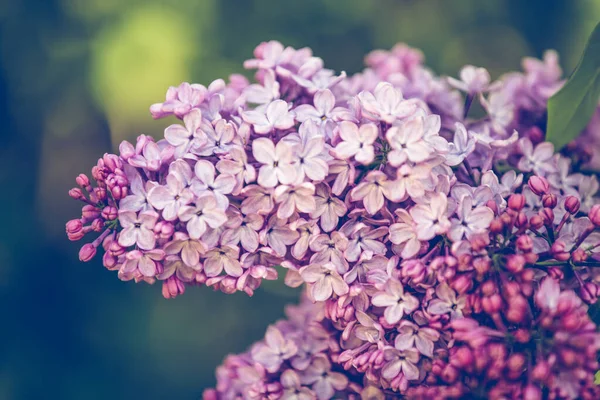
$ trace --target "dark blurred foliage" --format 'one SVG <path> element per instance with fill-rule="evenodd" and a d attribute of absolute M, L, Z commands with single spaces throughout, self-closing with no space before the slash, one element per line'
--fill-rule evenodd
<path fill-rule="evenodd" d="M 251 298 L 241 294 L 228 296 L 205 289 L 190 290 L 177 300 L 163 300 L 159 286 L 118 282 L 116 274 L 103 270 L 99 258 L 85 265 L 77 260 L 78 244 L 66 241 L 63 223 L 79 215 L 78 204 L 66 196 L 78 172 L 88 172 L 99 156 L 115 149 L 119 142 L 143 132 L 158 137 L 171 121 L 152 121 L 147 110 L 151 103 L 161 101 L 168 86 L 187 80 L 203 83 L 242 70 L 241 63 L 261 40 L 277 39 L 296 47 L 310 46 L 330 67 L 351 73 L 360 70 L 364 53 L 376 48 L 388 48 L 400 40 L 424 50 L 429 65 L 439 73 L 454 74 L 466 63 L 488 67 L 494 76 L 518 67 L 522 56 L 540 56 L 546 48 L 556 48 L 562 54 L 565 71 L 571 71 L 591 29 L 600 17 L 600 2 L 593 0 L 461 0 L 364 1 L 360 0 L 251 1 L 153 0 L 7 0 L 0 2 L 0 203 L 4 223 L 0 238 L 0 399 L 126 399 L 199 398 L 203 388 L 214 383 L 214 369 L 228 352 L 240 352 L 262 335 L 267 324 L 282 316 L 284 304 L 295 301 L 298 293 L 282 290 L 281 284 L 266 285 Z"/>

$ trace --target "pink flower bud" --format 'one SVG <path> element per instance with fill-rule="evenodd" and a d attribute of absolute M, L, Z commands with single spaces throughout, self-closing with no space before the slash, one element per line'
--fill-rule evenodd
<path fill-rule="evenodd" d="M 124 247 L 120 246 L 116 240 L 112 240 L 109 245 L 107 251 L 107 252 L 116 257 L 121 255 L 124 254 L 126 249 Z"/>
<path fill-rule="evenodd" d="M 93 231 L 98 232 L 102 232 L 100 231 L 104 230 L 105 222 L 104 220 L 100 218 L 97 218 L 93 221 L 92 222 L 91 227 Z"/>
<path fill-rule="evenodd" d="M 173 234 L 175 229 L 173 224 L 169 222 L 165 221 L 159 221 L 154 227 L 154 231 L 158 236 L 161 239 L 169 239 Z"/>
<path fill-rule="evenodd" d="M 96 201 L 102 201 L 106 200 L 107 197 L 106 190 L 104 187 L 97 187 L 93 189 L 93 192 L 96 197 Z"/>
<path fill-rule="evenodd" d="M 119 200 L 124 198 L 127 196 L 128 192 L 127 187 L 117 186 L 116 186 L 111 189 L 111 193 L 115 200 Z"/>
<path fill-rule="evenodd" d="M 108 206 L 103 209 L 101 214 L 104 219 L 110 221 L 115 220 L 118 216 L 118 211 L 116 207 L 110 206 Z"/>
<path fill-rule="evenodd" d="M 547 362 L 545 361 L 538 361 L 532 371 L 532 378 L 535 380 L 539 382 L 545 382 L 548 377 L 550 373 L 550 368 Z"/>
<path fill-rule="evenodd" d="M 521 255 L 509 255 L 507 261 L 506 266 L 507 270 L 508 270 L 513 273 L 518 273 L 522 271 L 525 266 L 525 258 Z"/>
<path fill-rule="evenodd" d="M 179 295 L 183 294 L 185 291 L 185 287 L 183 283 L 179 279 L 174 276 L 170 276 L 166 281 L 163 281 L 162 292 L 164 298 L 169 299 L 174 298 Z"/>
<path fill-rule="evenodd" d="M 590 220 L 596 227 L 600 227 L 600 204 L 594 204 L 596 205 L 592 206 L 589 212 L 588 216 Z"/>
<path fill-rule="evenodd" d="M 598 285 L 594 282 L 588 282 L 580 289 L 580 293 L 582 300 L 589 304 L 594 304 L 597 300 L 600 293 L 600 289 Z"/>
<path fill-rule="evenodd" d="M 66 232 L 69 233 L 74 234 L 82 231 L 83 225 L 81 220 L 79 219 L 75 219 L 68 221 L 66 224 Z"/>
<path fill-rule="evenodd" d="M 529 384 L 524 388 L 523 393 L 523 400 L 541 400 L 542 398 L 542 393 L 540 388 L 532 384 Z"/>
<path fill-rule="evenodd" d="M 503 303 L 500 295 L 496 293 L 488 297 L 483 297 L 481 301 L 482 307 L 484 311 L 488 314 L 492 315 L 498 313 L 502 308 Z"/>
<path fill-rule="evenodd" d="M 544 194 L 542 197 L 542 203 L 544 207 L 551 208 L 555 208 L 557 204 L 557 196 L 551 193 L 549 194 Z"/>
<path fill-rule="evenodd" d="M 79 257 L 80 261 L 85 262 L 87 262 L 91 260 L 95 255 L 97 250 L 95 246 L 94 246 L 90 243 L 89 243 L 82 246 L 79 252 Z"/>
<path fill-rule="evenodd" d="M 518 249 L 522 251 L 527 252 L 531 251 L 533 248 L 533 241 L 531 237 L 527 235 L 523 235 L 519 236 L 516 242 L 516 245 Z"/>
<path fill-rule="evenodd" d="M 566 261 L 570 259 L 571 255 L 567 248 L 567 246 L 563 240 L 559 239 L 554 242 L 551 248 L 551 253 L 554 258 L 559 261 Z"/>
<path fill-rule="evenodd" d="M 528 304 L 526 300 L 523 296 L 519 295 L 509 299 L 509 308 L 506 314 L 506 319 L 511 322 L 516 323 L 525 322 L 527 314 Z"/>
<path fill-rule="evenodd" d="M 114 154 L 109 154 L 105 153 L 102 159 L 106 168 L 111 169 L 109 170 L 114 171 L 117 169 L 121 169 L 122 167 L 122 163 L 118 156 Z"/>
<path fill-rule="evenodd" d="M 100 212 L 95 206 L 91 205 L 84 205 L 82 208 L 82 216 L 85 221 L 90 221 L 100 217 Z"/>
<path fill-rule="evenodd" d="M 515 221 L 515 226 L 520 229 L 522 228 L 526 228 L 528 223 L 528 219 L 525 213 L 523 212 L 521 212 L 516 216 Z"/>
<path fill-rule="evenodd" d="M 565 207 L 566 211 L 573 215 L 578 213 L 577 212 L 579 211 L 580 207 L 580 202 L 578 198 L 574 196 L 568 196 L 565 200 Z"/>
<path fill-rule="evenodd" d="M 69 196 L 74 199 L 76 200 L 80 200 L 85 198 L 81 189 L 77 188 L 73 188 L 69 190 Z"/>
<path fill-rule="evenodd" d="M 451 360 L 450 358 L 450 363 L 456 367 L 464 369 L 470 367 L 472 364 L 474 359 L 472 351 L 468 347 L 464 346 L 462 347 L 458 347 L 452 355 Z"/>
<path fill-rule="evenodd" d="M 530 139 L 532 143 L 536 144 L 542 142 L 544 139 L 545 135 L 544 133 L 538 126 L 534 125 L 525 131 L 525 136 L 526 136 Z"/>
<path fill-rule="evenodd" d="M 539 196 L 540 196 L 548 192 L 549 188 L 549 184 L 547 180 L 543 177 L 540 177 L 535 175 L 529 178 L 528 184 L 533 193 Z"/>
<path fill-rule="evenodd" d="M 513 194 L 509 197 L 508 202 L 508 207 L 511 209 L 515 211 L 521 211 L 525 205 L 525 197 L 521 194 Z"/>
<path fill-rule="evenodd" d="M 451 286 L 457 293 L 461 294 L 465 293 L 471 289 L 473 285 L 473 283 L 472 278 L 468 277 L 465 275 L 461 275 L 452 281 Z"/>
<path fill-rule="evenodd" d="M 588 255 L 584 249 L 580 248 L 577 248 L 572 254 L 572 260 L 576 263 L 580 263 L 584 262 L 588 259 Z"/>
<path fill-rule="evenodd" d="M 83 188 L 86 188 L 90 186 L 90 182 L 88 177 L 84 174 L 81 174 L 77 176 L 76 181 L 77 185 L 78 185 Z"/>
<path fill-rule="evenodd" d="M 501 219 L 499 218 L 497 218 L 493 220 L 492 221 L 489 228 L 492 233 L 497 233 L 495 234 L 501 233 L 504 227 L 504 225 Z"/>
<path fill-rule="evenodd" d="M 541 228 L 544 224 L 544 221 L 541 216 L 537 215 L 535 215 L 530 218 L 530 225 L 533 229 L 537 229 Z"/>
<path fill-rule="evenodd" d="M 527 329 L 522 328 L 515 331 L 513 335 L 516 341 L 523 344 L 529 342 L 531 338 L 531 334 L 530 333 Z"/>
<path fill-rule="evenodd" d="M 552 209 L 548 208 L 545 208 L 541 210 L 540 209 L 539 214 L 543 221 L 544 225 L 549 226 L 553 225 L 554 217 L 554 213 Z"/>

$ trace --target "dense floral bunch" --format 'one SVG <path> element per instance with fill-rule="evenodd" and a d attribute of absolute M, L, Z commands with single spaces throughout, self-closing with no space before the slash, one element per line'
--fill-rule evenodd
<path fill-rule="evenodd" d="M 368 68 L 355 76 L 337 75 L 307 49 L 296 50 L 273 41 L 259 45 L 244 67 L 257 69 L 255 84 L 238 75 L 207 86 L 184 83 L 168 90 L 165 102 L 150 107 L 155 119 L 173 115 L 183 121 L 168 127 L 160 141 L 141 135 L 135 145 L 123 141 L 119 155 L 105 155 L 92 170 L 93 181 L 81 174 L 69 195 L 84 202 L 81 218 L 67 222 L 68 237 L 76 241 L 93 231 L 101 234 L 80 249 L 80 259 L 88 262 L 102 245 L 104 265 L 125 280 L 161 282 L 165 298 L 177 297 L 189 286 L 204 285 L 229 293 L 242 290 L 251 295 L 264 279 L 277 279 L 276 265 L 287 269 L 285 281 L 289 286 L 307 286 L 304 301 L 289 313 L 289 318 L 268 328 L 265 338 L 244 354 L 229 357 L 217 371 L 217 388 L 205 392 L 206 399 L 271 399 L 385 398 L 404 394 L 409 398 L 596 399 L 600 391 L 593 383 L 600 338 L 586 308 L 600 296 L 600 210 L 597 177 L 583 173 L 595 156 L 585 144 L 600 138 L 599 118 L 593 120 L 582 139 L 559 154 L 544 140 L 546 101 L 563 84 L 555 53 L 548 52 L 543 61 L 525 59 L 523 73 L 509 74 L 492 83 L 486 69 L 465 66 L 459 79 L 438 77 L 422 65 L 422 53 L 403 45 L 367 55 Z"/>

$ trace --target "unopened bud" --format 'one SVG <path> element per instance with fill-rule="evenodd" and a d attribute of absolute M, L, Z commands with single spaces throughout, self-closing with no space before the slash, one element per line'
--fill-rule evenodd
<path fill-rule="evenodd" d="M 547 180 L 543 177 L 540 177 L 535 175 L 529 178 L 528 185 L 534 194 L 541 196 L 549 191 L 549 184 Z"/>
<path fill-rule="evenodd" d="M 521 211 L 525 205 L 525 197 L 521 194 L 513 194 L 509 197 L 508 202 L 508 207 L 515 211 Z"/>
<path fill-rule="evenodd" d="M 566 211 L 573 215 L 578 213 L 577 212 L 579 211 L 580 207 L 580 201 L 577 197 L 573 196 L 568 196 L 565 200 L 565 207 Z"/>
<path fill-rule="evenodd" d="M 571 255 L 567 248 L 566 244 L 563 240 L 559 239 L 552 245 L 551 249 L 551 253 L 554 258 L 559 261 L 566 261 L 570 259 Z"/>
<path fill-rule="evenodd" d="M 596 227 L 600 227 L 600 204 L 594 204 L 596 205 L 592 206 L 589 212 L 588 216 L 590 220 Z"/>
<path fill-rule="evenodd" d="M 79 257 L 80 261 L 85 262 L 87 262 L 91 260 L 95 255 L 97 250 L 95 246 L 94 246 L 90 243 L 89 243 L 82 246 L 79 252 Z"/>
<path fill-rule="evenodd" d="M 76 181 L 77 185 L 78 185 L 83 188 L 86 188 L 90 186 L 90 182 L 88 177 L 84 174 L 81 174 L 77 176 Z"/>
<path fill-rule="evenodd" d="M 550 208 L 552 209 L 556 207 L 557 203 L 557 199 L 556 195 L 551 193 L 542 195 L 542 203 L 544 207 Z"/>
<path fill-rule="evenodd" d="M 533 248 L 533 241 L 531 237 L 527 235 L 524 234 L 519 236 L 516 242 L 516 245 L 518 249 L 522 251 L 527 252 L 531 251 Z"/>
<path fill-rule="evenodd" d="M 541 228 L 544 224 L 544 221 L 541 216 L 537 215 L 535 215 L 530 218 L 530 225 L 533 229 L 537 229 Z"/>
<path fill-rule="evenodd" d="M 544 208 L 538 212 L 543 221 L 544 225 L 549 226 L 553 225 L 554 219 L 554 213 L 552 209 L 548 208 Z"/>

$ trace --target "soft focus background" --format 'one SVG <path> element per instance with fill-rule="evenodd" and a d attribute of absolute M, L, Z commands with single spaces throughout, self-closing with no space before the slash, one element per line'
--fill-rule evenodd
<path fill-rule="evenodd" d="M 162 299 L 159 285 L 123 283 L 102 267 L 100 257 L 86 265 L 77 261 L 79 244 L 67 241 L 63 223 L 79 215 L 79 204 L 66 195 L 79 171 L 88 173 L 102 153 L 114 151 L 120 141 L 144 133 L 159 137 L 172 120 L 152 121 L 147 106 L 163 100 L 167 87 L 187 80 L 207 84 L 213 79 L 242 71 L 241 62 L 250 57 L 256 43 L 274 38 L 294 47 L 310 46 L 332 68 L 352 73 L 362 69 L 362 57 L 373 48 L 389 48 L 401 40 L 424 51 L 428 64 L 438 73 L 457 75 L 460 66 L 467 63 L 488 67 L 493 77 L 519 67 L 522 56 L 541 56 L 546 48 L 558 49 L 566 73 L 572 70 L 589 34 L 600 17 L 600 0 L 505 0 L 305 1 L 129 0 L 5 0 L 0 2 L 0 207 L 2 211 L 0 241 L 0 399 L 197 399 L 204 388 L 214 384 L 214 369 L 228 352 L 240 352 L 262 335 L 267 324 L 282 316 L 284 303 L 293 302 L 298 294 L 286 292 L 279 284 L 264 285 L 252 299 L 242 294 L 228 296 L 205 289 L 188 290 L 182 297 L 169 301 Z"/>

